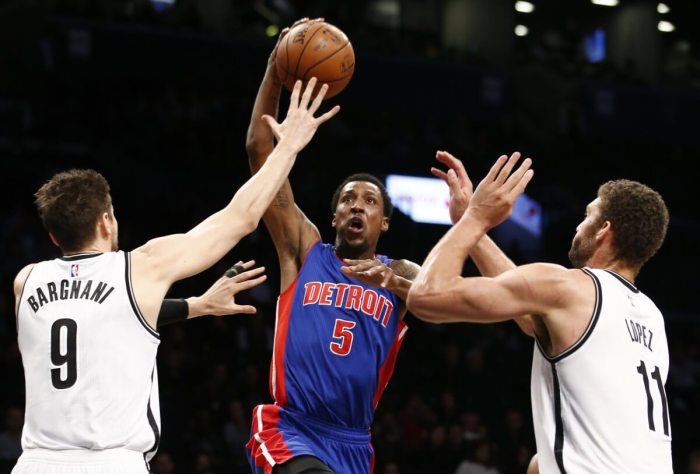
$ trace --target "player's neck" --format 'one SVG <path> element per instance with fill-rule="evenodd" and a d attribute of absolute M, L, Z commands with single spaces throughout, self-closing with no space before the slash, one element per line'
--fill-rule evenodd
<path fill-rule="evenodd" d="M 634 284 L 634 283 L 638 270 L 631 267 L 623 261 L 611 256 L 595 255 L 585 264 L 591 268 L 596 268 L 611 271 L 623 277 L 630 282 Z"/>
<path fill-rule="evenodd" d="M 95 241 L 94 241 L 89 244 L 84 246 L 77 250 L 63 251 L 63 255 L 66 256 L 81 254 L 103 253 L 110 252 L 112 249 L 111 242 L 100 239 Z"/>
<path fill-rule="evenodd" d="M 342 259 L 352 259 L 356 260 L 373 259 L 375 255 L 375 248 L 368 248 L 352 247 L 345 245 L 341 242 L 341 243 L 335 245 L 334 249 L 337 256 Z"/>

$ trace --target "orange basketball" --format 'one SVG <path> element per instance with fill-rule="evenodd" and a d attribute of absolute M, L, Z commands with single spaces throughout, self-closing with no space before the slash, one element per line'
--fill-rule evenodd
<path fill-rule="evenodd" d="M 355 57 L 353 48 L 347 36 L 335 26 L 325 22 L 311 22 L 300 24 L 290 30 L 280 43 L 276 55 L 276 67 L 277 73 L 287 89 L 291 91 L 297 79 L 304 81 L 304 87 L 310 78 L 316 77 L 319 84 L 328 84 L 329 88 L 326 94 L 325 99 L 335 96 L 345 88 L 353 75 L 355 64 Z"/>

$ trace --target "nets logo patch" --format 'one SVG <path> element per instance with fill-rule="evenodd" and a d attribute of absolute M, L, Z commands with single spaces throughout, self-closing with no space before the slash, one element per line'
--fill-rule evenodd
<path fill-rule="evenodd" d="M 79 275 L 79 264 L 72 264 L 71 267 L 70 272 L 70 276 L 73 277 L 78 277 Z"/>

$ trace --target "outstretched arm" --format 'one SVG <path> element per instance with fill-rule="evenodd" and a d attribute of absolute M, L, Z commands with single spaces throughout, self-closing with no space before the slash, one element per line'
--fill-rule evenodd
<path fill-rule="evenodd" d="M 458 221 L 467 209 L 473 190 L 473 185 L 462 162 L 447 151 L 439 151 L 435 154 L 437 160 L 448 167 L 447 172 L 435 167 L 431 168 L 432 174 L 446 182 L 449 188 L 450 194 L 449 210 L 451 219 L 454 224 Z M 516 267 L 516 266 L 495 243 L 488 235 L 484 234 L 482 238 L 477 242 L 469 255 L 475 264 L 482 276 L 493 277 Z M 534 323 L 531 315 L 525 315 L 514 319 L 523 332 L 534 338 Z"/>
<path fill-rule="evenodd" d="M 217 262 L 244 236 L 253 231 L 262 215 L 289 172 L 299 151 L 310 141 L 319 126 L 338 112 L 338 106 L 318 117 L 314 117 L 328 88 L 326 85 L 322 86 L 315 99 L 311 100 L 316 83 L 315 79 L 311 79 L 302 95 L 300 80 L 296 84 L 290 100 L 290 106 L 284 122 L 280 124 L 269 115 L 263 118 L 279 142 L 257 174 L 250 178 L 236 193 L 231 201 L 225 208 L 211 216 L 185 234 L 172 235 L 152 240 L 132 252 L 132 275 L 135 297 L 140 308 L 148 322 L 155 328 L 155 320 L 164 294 L 173 282 L 200 272 Z"/>
<path fill-rule="evenodd" d="M 461 278 L 461 272 L 464 262 L 488 230 L 507 218 L 517 197 L 521 194 L 532 176 L 529 159 L 525 160 L 517 170 L 511 173 L 520 155 L 514 154 L 509 158 L 501 155 L 469 201 L 469 206 L 460 219 L 430 252 L 409 292 L 408 307 L 419 318 L 434 322 L 461 321 L 485 321 L 492 322 L 504 320 L 532 312 L 524 308 L 527 304 L 514 297 L 524 289 L 517 283 L 523 281 L 519 274 L 523 270 L 515 268 L 494 278 Z"/>
<path fill-rule="evenodd" d="M 273 241 L 279 256 L 281 272 L 281 285 L 284 290 L 295 278 L 307 249 L 321 237 L 319 231 L 296 205 L 289 180 L 285 179 L 269 207 L 263 217 L 264 221 Z M 260 170 L 274 149 L 274 136 L 261 118 L 265 115 L 276 117 L 283 84 L 277 75 L 275 60 L 277 50 L 286 38 L 289 28 L 285 28 L 279 35 L 277 43 L 268 59 L 266 70 L 255 100 L 247 135 L 246 147 L 251 171 L 254 175 Z M 292 27 L 302 23 L 311 23 L 318 20 L 309 20 L 305 18 L 296 22 Z"/>
<path fill-rule="evenodd" d="M 220 316 L 236 314 L 256 314 L 256 308 L 249 305 L 237 305 L 235 295 L 262 283 L 268 278 L 264 275 L 265 267 L 252 268 L 256 264 L 252 260 L 244 263 L 240 261 L 232 267 L 200 296 L 190 297 L 186 299 L 165 299 L 162 303 L 158 317 L 158 328 L 187 319 L 193 319 L 205 315 Z"/>

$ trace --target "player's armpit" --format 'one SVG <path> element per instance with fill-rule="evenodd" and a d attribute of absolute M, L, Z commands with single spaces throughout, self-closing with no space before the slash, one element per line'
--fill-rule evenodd
<path fill-rule="evenodd" d="M 25 283 L 35 264 L 33 263 L 26 266 L 19 271 L 14 280 L 13 285 L 15 299 L 18 300 L 20 296 L 23 289 Z"/>

